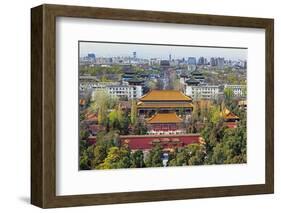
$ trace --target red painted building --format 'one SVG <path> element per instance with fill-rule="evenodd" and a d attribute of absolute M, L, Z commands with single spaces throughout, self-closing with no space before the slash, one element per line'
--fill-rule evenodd
<path fill-rule="evenodd" d="M 185 134 L 183 135 L 121 135 L 120 138 L 121 144 L 126 145 L 128 145 L 131 150 L 141 150 L 146 151 L 151 149 L 157 144 L 162 145 L 163 149 L 169 151 L 177 147 L 183 147 L 189 144 L 196 143 L 202 143 L 201 139 L 200 134 Z M 96 137 L 89 137 L 88 141 L 93 144 L 96 143 Z"/>
<path fill-rule="evenodd" d="M 185 132 L 185 130 L 183 126 L 183 121 L 175 112 L 171 112 L 169 113 L 157 113 L 148 119 L 146 121 L 148 128 L 148 134 L 153 135 L 169 135 L 174 134 L 172 135 L 180 134 L 184 134 Z"/>
<path fill-rule="evenodd" d="M 232 112 L 225 108 L 222 112 L 222 114 L 224 121 L 225 126 L 227 126 L 229 128 L 237 128 L 238 123 L 240 119 L 239 117 Z"/>

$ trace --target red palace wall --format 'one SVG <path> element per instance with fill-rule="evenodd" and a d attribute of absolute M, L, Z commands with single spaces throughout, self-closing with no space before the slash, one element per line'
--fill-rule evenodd
<path fill-rule="evenodd" d="M 174 141 L 178 141 L 177 144 L 178 147 L 182 147 L 192 143 L 199 143 L 200 141 L 200 135 L 198 134 L 187 134 L 183 135 L 126 135 L 120 136 L 121 142 L 123 144 L 128 144 L 129 148 L 132 150 L 138 150 L 136 149 L 144 150 L 148 150 L 153 148 L 153 143 L 151 142 L 158 139 L 160 141 L 159 144 L 163 145 L 163 148 L 170 148 L 175 147 L 173 140 Z M 94 144 L 96 141 L 96 137 L 90 137 L 87 142 Z"/>

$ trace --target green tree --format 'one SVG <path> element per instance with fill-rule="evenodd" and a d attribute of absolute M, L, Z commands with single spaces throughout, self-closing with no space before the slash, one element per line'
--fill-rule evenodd
<path fill-rule="evenodd" d="M 93 151 L 92 168 L 95 169 L 101 164 L 102 164 L 107 156 L 108 152 L 111 147 L 119 145 L 119 136 L 115 131 L 111 131 L 107 133 L 105 132 L 99 132 L 97 136 L 96 143 L 94 148 Z"/>
<path fill-rule="evenodd" d="M 145 167 L 144 159 L 144 155 L 142 151 L 140 150 L 138 150 L 134 152 L 131 155 L 131 168 L 141 168 Z"/>
<path fill-rule="evenodd" d="M 120 127 L 119 118 L 117 110 L 114 110 L 110 112 L 108 118 L 109 116 L 109 124 L 112 129 L 119 129 Z"/>
<path fill-rule="evenodd" d="M 90 134 L 88 133 L 90 132 L 84 129 L 81 129 L 79 133 L 81 134 L 79 134 L 80 140 L 86 140 L 89 136 Z"/>
<path fill-rule="evenodd" d="M 133 127 L 133 134 L 138 135 L 143 135 L 147 134 L 147 127 L 144 122 L 143 122 L 139 120 L 137 122 Z"/>
<path fill-rule="evenodd" d="M 104 127 L 107 123 L 108 110 L 115 108 L 118 102 L 118 98 L 112 96 L 111 97 L 109 93 L 104 90 L 99 90 L 101 91 L 96 91 L 93 98 L 93 101 L 90 107 L 92 111 L 97 112 L 98 112 L 98 123 L 104 125 Z"/>
<path fill-rule="evenodd" d="M 212 106 L 209 111 L 210 121 L 214 124 L 218 123 L 222 118 L 220 108 L 219 106 Z"/>
<path fill-rule="evenodd" d="M 146 159 L 145 158 L 145 163 L 146 167 L 162 167 L 163 165 L 162 160 L 162 156 L 163 152 L 162 151 L 162 147 L 159 145 L 155 145 L 155 147 L 154 147 L 150 150 Z"/>
<path fill-rule="evenodd" d="M 120 104 L 117 109 L 112 110 L 109 114 L 108 119 L 109 117 L 109 125 L 111 130 L 118 130 L 118 132 L 122 135 L 127 135 L 129 132 L 130 119 L 127 113 L 122 111 Z"/>
<path fill-rule="evenodd" d="M 227 104 L 231 101 L 234 95 L 233 89 L 229 88 L 225 88 L 224 91 L 224 95 L 226 103 Z"/>
<path fill-rule="evenodd" d="M 214 148 L 213 153 L 211 160 L 211 164 L 224 164 L 226 162 L 227 158 L 227 157 L 230 153 L 229 146 L 228 148 L 227 144 L 222 143 L 218 143 Z"/>
<path fill-rule="evenodd" d="M 245 97 L 247 97 L 247 86 L 245 84 L 242 88 L 242 95 Z"/>
<path fill-rule="evenodd" d="M 83 151 L 81 155 L 80 153 L 79 164 L 80 171 L 81 170 L 90 170 L 91 168 L 91 164 L 88 156 L 86 152 L 87 151 Z"/>
<path fill-rule="evenodd" d="M 80 141 L 80 147 L 79 151 L 80 155 L 79 160 L 79 168 L 82 170 L 87 170 L 91 169 L 92 165 L 93 155 L 94 154 L 93 151 L 94 147 L 93 145 L 89 145 L 84 141 Z"/>
<path fill-rule="evenodd" d="M 127 113 L 125 114 L 124 114 L 123 118 L 120 122 L 121 129 L 120 130 L 120 134 L 123 135 L 128 135 L 130 132 L 130 128 L 129 130 L 130 124 L 130 119 Z"/>
<path fill-rule="evenodd" d="M 187 153 L 186 157 L 187 156 L 188 156 L 187 161 L 188 165 L 203 165 L 204 163 L 205 158 L 206 154 L 205 148 L 204 146 L 200 144 L 194 144 L 196 143 L 192 144 L 191 144 L 186 147 L 185 150 Z"/>
<path fill-rule="evenodd" d="M 92 168 L 95 169 L 102 163 L 103 163 L 105 158 L 106 158 L 107 154 L 107 150 L 106 146 L 105 146 L 101 144 L 97 145 L 96 145 L 94 149 L 94 157 L 92 163 Z"/>
<path fill-rule="evenodd" d="M 239 123 L 237 128 L 223 128 L 222 131 L 219 136 L 220 140 L 213 146 L 212 155 L 210 155 L 208 164 L 225 164 L 242 163 L 246 163 L 247 161 L 247 145 L 246 122 L 245 118 L 242 117 L 242 121 L 241 119 Z"/>
<path fill-rule="evenodd" d="M 136 100 L 132 100 L 131 106 L 131 110 L 130 117 L 132 126 L 133 125 L 135 125 L 137 121 L 137 105 Z"/>
<path fill-rule="evenodd" d="M 170 160 L 170 155 L 169 157 L 168 166 L 175 166 L 194 165 L 203 165 L 205 160 L 206 155 L 206 151 L 204 146 L 203 145 L 194 143 L 195 144 L 190 144 L 180 150 L 176 150 L 176 152 L 175 153 L 171 153 L 172 155 Z"/>
<path fill-rule="evenodd" d="M 205 126 L 201 131 L 201 135 L 205 143 L 206 154 L 205 164 L 212 164 L 212 156 L 214 151 L 214 147 L 219 143 L 221 142 L 223 137 L 225 128 L 226 128 L 224 125 L 223 120 L 220 120 L 220 121 L 216 123 L 208 122 Z"/>
<path fill-rule="evenodd" d="M 108 154 L 103 163 L 98 166 L 97 168 L 100 169 L 111 169 L 126 168 L 130 168 L 131 164 L 130 163 L 130 151 L 128 148 L 124 147 L 111 147 L 109 150 Z"/>
<path fill-rule="evenodd" d="M 188 153 L 183 149 L 179 150 L 177 150 L 173 153 L 171 154 L 173 155 L 169 156 L 169 159 L 167 163 L 168 166 L 183 166 L 187 165 L 187 163 Z"/>

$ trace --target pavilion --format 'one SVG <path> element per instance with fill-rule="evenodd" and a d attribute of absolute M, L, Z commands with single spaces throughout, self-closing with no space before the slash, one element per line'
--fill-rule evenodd
<path fill-rule="evenodd" d="M 176 90 L 152 90 L 140 98 L 138 103 L 137 104 L 138 113 L 139 115 L 143 115 L 146 117 L 150 117 L 158 112 L 164 113 L 175 112 L 178 114 L 182 113 L 186 115 L 191 113 L 193 109 L 192 101 L 191 97 L 187 96 L 180 91 Z"/>
<path fill-rule="evenodd" d="M 221 114 L 223 118 L 225 126 L 229 127 L 230 128 L 236 128 L 239 120 L 240 120 L 240 118 L 232 112 L 229 110 L 225 108 L 222 112 Z"/>
<path fill-rule="evenodd" d="M 170 112 L 172 113 L 157 113 L 151 117 L 146 120 L 147 125 L 148 127 L 148 131 L 147 133 L 151 135 L 167 135 L 185 134 L 185 130 L 183 124 L 183 119 L 182 119 L 174 112 Z"/>

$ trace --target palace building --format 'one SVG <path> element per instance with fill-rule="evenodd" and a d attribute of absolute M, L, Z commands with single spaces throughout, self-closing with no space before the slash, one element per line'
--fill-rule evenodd
<path fill-rule="evenodd" d="M 138 103 L 137 104 L 138 114 L 140 115 L 144 115 L 144 117 L 150 117 L 158 112 L 164 113 L 175 112 L 178 114 L 181 113 L 185 114 L 189 114 L 193 111 L 192 98 L 188 96 L 187 96 L 180 91 L 174 90 L 152 90 L 140 98 Z"/>
<path fill-rule="evenodd" d="M 223 117 L 225 126 L 227 126 L 229 128 L 236 128 L 239 120 L 240 120 L 240 118 L 232 112 L 225 108 L 222 112 L 221 114 Z"/>
<path fill-rule="evenodd" d="M 146 120 L 147 126 L 148 126 L 148 130 L 147 134 L 152 135 L 167 135 L 185 134 L 185 132 L 183 124 L 183 120 L 179 117 L 178 118 L 177 114 L 174 112 L 170 113 L 157 113 L 151 117 Z"/>

